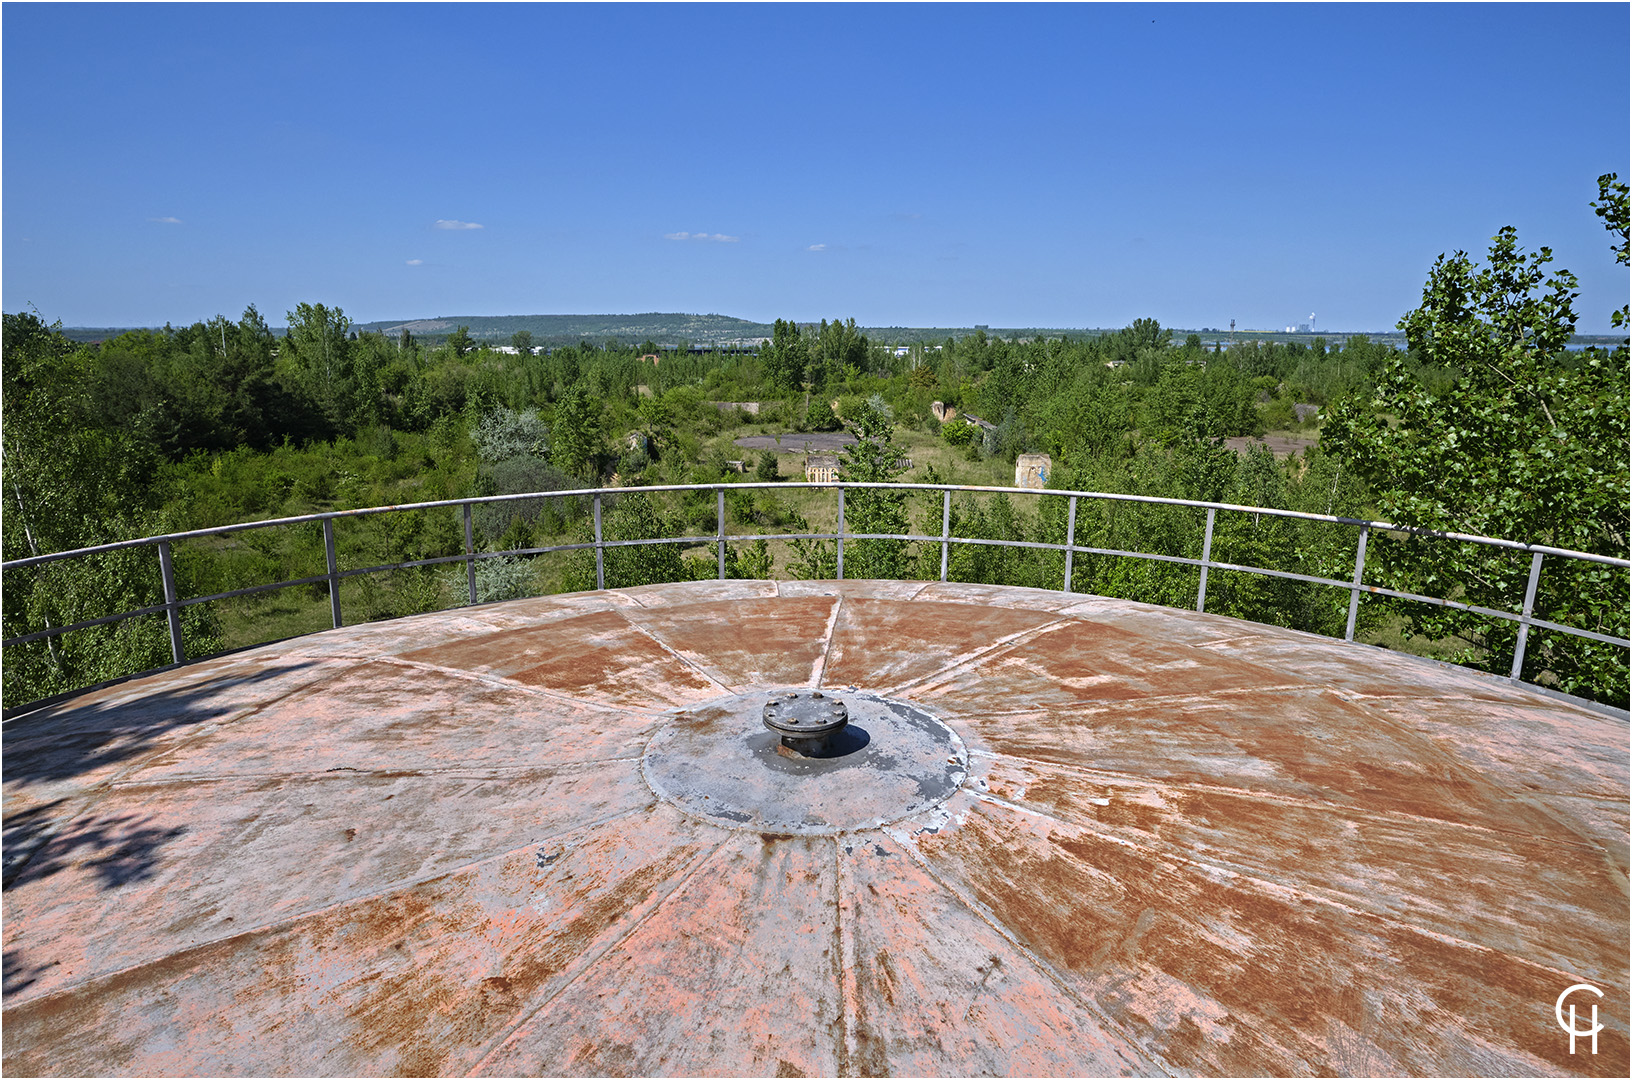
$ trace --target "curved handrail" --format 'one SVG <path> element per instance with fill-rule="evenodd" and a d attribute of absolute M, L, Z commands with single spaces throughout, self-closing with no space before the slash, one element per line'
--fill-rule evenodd
<path fill-rule="evenodd" d="M 176 540 L 222 535 L 253 529 L 395 512 L 538 499 L 676 491 L 882 488 L 896 491 L 911 490 L 1056 496 L 1183 506 L 1369 527 L 1375 531 L 1397 532 L 1560 556 L 1624 567 L 1632 566 L 1632 561 L 1611 556 L 1482 536 L 1354 518 L 1256 506 L 1121 493 L 994 486 L 846 481 L 824 482 L 756 481 L 570 489 L 431 501 L 329 511 L 169 533 L 0 562 L 0 572 L 57 560 Z M 700 542 L 714 537 L 670 538 Z"/>
<path fill-rule="evenodd" d="M 1632 649 L 1630 640 L 1536 618 L 1533 611 L 1543 557 L 1549 556 L 1624 568 L 1632 567 L 1630 560 L 1551 546 L 1339 516 L 1217 502 L 1118 493 L 991 486 L 915 483 L 754 481 L 610 488 L 586 488 L 442 500 L 329 511 L 169 533 L 0 562 L 0 572 L 10 572 L 70 559 L 147 546 L 158 548 L 164 603 L 3 639 L 0 646 L 9 647 L 161 611 L 168 615 L 173 662 L 186 663 L 179 613 L 187 606 L 305 584 L 328 583 L 334 627 L 343 625 L 339 585 L 343 579 L 372 573 L 457 562 L 466 564 L 470 604 L 477 604 L 476 563 L 487 558 L 594 549 L 598 588 L 605 588 L 604 553 L 609 548 L 655 544 L 716 544 L 719 578 L 724 579 L 727 541 L 782 540 L 834 540 L 837 578 L 844 578 L 844 542 L 882 538 L 941 545 L 941 580 L 946 580 L 950 545 L 959 544 L 1053 550 L 1065 553 L 1064 592 L 1070 593 L 1075 554 L 1118 556 L 1196 566 L 1201 570 L 1195 610 L 1204 611 L 1209 569 L 1237 571 L 1340 588 L 1351 593 L 1344 641 L 1353 641 L 1360 595 L 1364 593 L 1433 604 L 1520 624 L 1509 680 L 1518 682 L 1531 626 Z M 1372 532 L 1414 535 L 1530 553 L 1532 560 L 1524 605 L 1516 613 L 1363 583 L 1367 538 Z M 184 599 L 177 594 L 170 547 L 174 542 L 305 523 L 322 525 L 327 573 Z M 1347 581 L 1213 560 L 1211 552 L 1215 515 L 1221 511 L 1339 524 L 1359 529 L 1353 578 Z M 457 507 L 463 511 L 465 549 L 462 554 L 344 570 L 338 567 L 333 532 L 334 521 L 396 512 Z M 1201 558 L 1093 547 L 1075 544 L 1077 508 L 1081 499 L 1179 506 L 1207 511 Z M 471 511 L 477 505 L 575 497 L 593 500 L 593 541 L 480 553 L 474 548 Z M 953 492 L 1057 497 L 1068 499 L 1067 543 L 958 537 L 950 534 L 950 511 Z M 715 491 L 717 531 L 712 535 L 623 540 L 604 539 L 600 512 L 604 497 L 638 493 Z M 838 491 L 838 523 L 834 532 L 755 534 L 726 534 L 724 498 L 727 491 L 823 489 Z M 943 497 L 942 534 L 848 532 L 844 520 L 844 492 L 855 489 L 887 489 L 893 492 L 940 492 Z"/>

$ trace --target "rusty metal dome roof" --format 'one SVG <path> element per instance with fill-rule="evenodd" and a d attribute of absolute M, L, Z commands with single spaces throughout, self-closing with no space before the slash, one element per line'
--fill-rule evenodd
<path fill-rule="evenodd" d="M 1627 724 L 1506 682 L 1272 627 L 1113 600 L 989 586 L 907 582 L 703 582 L 521 601 L 337 630 L 200 663 L 77 697 L 5 726 L 4 1071 L 22 1074 L 1546 1074 L 1627 1074 Z M 1554 1019 L 1559 993 L 1580 982 L 1603 991 L 1595 1056 Z"/>

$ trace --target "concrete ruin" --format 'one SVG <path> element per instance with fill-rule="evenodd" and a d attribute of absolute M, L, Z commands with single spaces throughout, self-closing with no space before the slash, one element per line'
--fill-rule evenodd
<path fill-rule="evenodd" d="M 839 456 L 834 454 L 811 454 L 806 457 L 804 467 L 805 481 L 813 483 L 832 483 L 837 481 L 840 462 Z"/>
<path fill-rule="evenodd" d="M 1014 486 L 1027 489 L 1042 490 L 1047 488 L 1047 483 L 1052 464 L 1050 456 L 1045 454 L 1020 454 L 1016 460 Z"/>

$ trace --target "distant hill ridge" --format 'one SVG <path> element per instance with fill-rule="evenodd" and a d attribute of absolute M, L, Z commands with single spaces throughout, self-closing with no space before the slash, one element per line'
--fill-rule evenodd
<path fill-rule="evenodd" d="M 612 339 L 629 346 L 648 341 L 664 346 L 684 342 L 696 345 L 756 344 L 773 336 L 773 325 L 717 314 L 645 313 L 639 314 L 570 315 L 450 316 L 402 321 L 383 320 L 356 324 L 354 328 L 394 336 L 405 330 L 415 335 L 441 339 L 463 325 L 472 339 L 502 344 L 523 329 L 531 334 L 535 344 L 565 344 L 587 339 L 603 343 Z M 995 338 L 1018 339 L 1061 335 L 1094 336 L 1117 328 L 1016 327 L 859 327 L 876 344 L 896 344 L 960 339 L 982 329 Z M 1238 340 L 1311 340 L 1323 336 L 1335 343 L 1348 336 L 1345 332 L 1314 332 L 1292 333 L 1241 330 L 1235 335 Z M 1372 340 L 1404 339 L 1397 331 L 1371 331 Z M 1228 336 L 1222 331 L 1203 331 L 1209 342 Z M 1173 328 L 1176 341 L 1191 331 Z M 818 320 L 798 324 L 813 329 Z"/>
<path fill-rule="evenodd" d="M 383 320 L 356 324 L 356 329 L 396 335 L 405 329 L 413 334 L 444 335 L 464 325 L 471 337 L 480 340 L 505 340 L 519 331 L 527 331 L 539 342 L 590 338 L 636 344 L 646 340 L 668 344 L 684 340 L 696 344 L 720 344 L 763 340 L 771 336 L 772 325 L 717 314 L 647 313 L 639 314 L 529 315 L 484 316 L 456 315 L 401 321 Z"/>
<path fill-rule="evenodd" d="M 464 325 L 473 340 L 504 345 L 517 331 L 529 331 L 536 345 L 557 345 L 589 340 L 601 345 L 614 339 L 624 346 L 638 346 L 647 341 L 668 347 L 686 342 L 695 345 L 755 344 L 772 336 L 773 325 L 719 314 L 646 313 L 614 314 L 457 315 L 353 323 L 353 330 L 382 333 L 394 337 L 406 330 L 417 337 L 438 341 Z M 876 344 L 937 343 L 965 337 L 983 329 L 992 337 L 1014 340 L 1048 336 L 1094 336 L 1117 328 L 1049 327 L 912 327 L 859 327 Z M 1205 327 L 1195 331 L 1172 327 L 1173 341 L 1182 342 L 1188 333 L 1198 332 L 1209 346 L 1214 341 L 1312 342 L 1319 337 L 1335 345 L 1355 333 L 1365 333 L 1373 340 L 1404 347 L 1404 335 L 1397 330 L 1350 331 L 1332 330 L 1293 332 L 1242 329 L 1232 333 Z M 67 339 L 83 342 L 105 341 L 133 329 L 160 329 L 156 327 L 74 327 L 61 330 Z M 1612 348 L 1624 340 L 1621 336 L 1576 334 L 1571 344 Z M 815 328 L 817 321 L 800 321 L 800 327 Z M 273 323 L 272 332 L 281 334 L 284 327 Z"/>

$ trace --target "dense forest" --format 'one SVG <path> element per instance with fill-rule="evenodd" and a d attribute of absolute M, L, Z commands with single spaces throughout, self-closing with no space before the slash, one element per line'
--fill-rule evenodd
<path fill-rule="evenodd" d="M 1315 512 L 1535 542 L 1625 558 L 1627 551 L 1627 348 L 1572 350 L 1574 279 L 1502 231 L 1483 266 L 1459 252 L 1432 267 L 1420 307 L 1401 320 L 1409 348 L 1349 340 L 1204 346 L 1144 318 L 1113 334 L 1016 340 L 980 334 L 896 350 L 838 318 L 807 329 L 779 319 L 758 350 L 657 354 L 656 345 L 538 347 L 523 330 L 500 352 L 456 327 L 438 344 L 356 328 L 338 307 L 300 303 L 279 334 L 253 306 L 232 318 L 75 344 L 35 311 L 3 316 L 5 560 L 136 537 L 329 510 L 588 487 L 803 480 L 799 435 L 846 431 L 858 440 L 843 459 L 843 478 L 1010 485 L 1018 453 L 1050 454 L 1049 488 L 1154 495 Z M 479 600 L 594 587 L 592 555 L 525 551 L 589 538 L 588 503 L 570 495 L 479 506 L 471 521 L 477 550 L 520 553 L 480 562 Z M 4 575 L 6 638 L 161 603 L 158 560 L 144 547 Z M 170 662 L 163 613 L 6 648 L 3 699 L 10 706 Z M 1512 610 L 1524 600 L 1528 556 L 1387 533 L 1371 537 L 1366 582 Z M 180 595 L 200 596 L 326 572 L 320 528 L 308 523 L 175 544 Z M 1414 602 L 1369 598 L 1361 606 L 1360 639 L 1507 673 L 1516 626 Z M 1221 512 L 1211 558 L 1346 581 L 1353 573 L 1357 530 L 1351 526 Z M 186 607 L 186 650 L 192 658 L 325 627 L 330 614 L 322 582 Z M 335 526 L 342 569 L 453 557 L 465 549 L 460 511 L 449 508 L 346 519 Z M 1341 637 L 1349 594 L 1297 581 L 1215 570 L 1206 609 Z M 1076 544 L 1198 558 L 1203 510 L 1085 500 L 1076 519 Z M 430 564 L 345 580 L 347 622 L 431 611 L 468 601 L 462 563 Z M 1524 678 L 1625 706 L 1626 650 L 1539 630 L 1530 636 Z M 1549 560 L 1535 609 L 1541 618 L 1626 636 L 1626 571 Z M 1081 554 L 1073 560 L 1073 590 L 1193 607 L 1198 571 L 1180 564 Z M 1063 497 L 957 496 L 952 534 L 998 540 L 1066 540 Z M 712 495 L 632 492 L 607 501 L 608 539 L 713 535 Z M 834 522 L 831 492 L 756 487 L 730 493 L 726 527 L 731 535 L 799 533 Z M 954 545 L 948 570 L 952 579 L 1060 588 L 1064 554 L 1012 547 Z M 607 552 L 609 586 L 715 575 L 713 546 L 655 545 Z M 727 572 L 741 577 L 833 575 L 831 543 L 734 541 Z M 941 533 L 940 496 L 851 493 L 846 523 L 854 531 Z M 846 545 L 846 576 L 939 577 L 939 544 L 868 540 Z M 1626 186 L 1607 176 L 1595 205 L 1627 261 Z M 1269 431 L 1304 449 L 1284 459 L 1241 439 Z M 738 447 L 736 438 L 780 435 L 783 451 Z"/>

